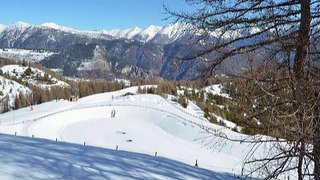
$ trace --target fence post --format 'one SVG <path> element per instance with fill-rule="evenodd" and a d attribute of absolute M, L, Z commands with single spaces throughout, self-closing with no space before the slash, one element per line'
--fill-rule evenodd
<path fill-rule="evenodd" d="M 118 150 L 118 145 L 116 145 L 116 150 Z"/>

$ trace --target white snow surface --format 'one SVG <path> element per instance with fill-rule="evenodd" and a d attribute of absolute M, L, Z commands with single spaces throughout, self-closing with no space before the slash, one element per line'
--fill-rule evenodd
<path fill-rule="evenodd" d="M 6 27 L 6 26 L 2 24 L 0 24 L 0 34 Z"/>
<path fill-rule="evenodd" d="M 0 50 L 0 57 L 5 58 L 17 60 L 21 60 L 19 61 L 25 60 L 34 62 L 38 62 L 52 55 L 56 54 L 56 53 L 48 51 L 40 50 L 42 51 L 32 50 L 21 49 L 7 48 L 3 48 L 1 49 Z M 1 25 L 0 27 L 0 34 L 1 32 Z"/>
<path fill-rule="evenodd" d="M 136 36 L 138 36 L 138 40 L 146 42 L 150 41 L 162 28 L 163 27 L 157 26 L 152 25 L 148 27 L 142 30 L 141 29 L 141 33 L 140 31 Z"/>
<path fill-rule="evenodd" d="M 130 39 L 142 31 L 142 29 L 138 27 L 132 27 L 134 28 L 130 28 L 122 30 L 118 29 L 108 30 L 103 30 L 102 32 L 109 35 L 113 36 L 117 38 L 123 38 Z"/>
<path fill-rule="evenodd" d="M 14 105 L 14 101 L 15 97 L 19 95 L 19 93 L 27 94 L 31 93 L 31 90 L 28 88 L 12 80 L 7 79 L 1 76 L 0 77 L 0 92 L 3 92 L 0 94 L 0 98 L 1 102 L 4 98 L 8 97 L 8 102 L 9 106 L 13 107 Z"/>
<path fill-rule="evenodd" d="M 158 33 L 158 34 L 167 36 L 170 40 L 170 42 L 172 42 L 176 40 L 183 35 L 186 31 L 186 30 L 190 28 L 190 25 L 179 23 L 173 23 L 175 24 L 170 24 L 162 28 Z"/>
<path fill-rule="evenodd" d="M 220 84 L 214 84 L 216 85 L 212 85 L 205 88 L 204 89 L 207 93 L 210 92 L 214 95 L 217 95 L 222 96 L 228 98 L 230 98 L 229 94 L 223 93 L 222 94 L 222 90 L 223 86 Z"/>
<path fill-rule="evenodd" d="M 44 139 L 21 137 L 10 135 L 0 134 L 0 151 L 1 162 L 0 175 L 1 179 L 116 179 L 134 179 L 138 180 L 145 179 L 157 179 L 161 180 L 176 179 L 190 179 L 199 180 L 204 179 L 227 180 L 225 179 L 235 180 L 236 178 L 229 174 L 211 171 L 201 168 L 197 168 L 184 163 L 169 159 L 159 156 L 155 157 L 150 155 L 119 150 L 106 149 L 97 147 L 79 145 L 62 142 L 56 142 Z"/>
<path fill-rule="evenodd" d="M 61 26 L 52 22 L 46 22 L 48 23 L 44 23 L 40 26 L 43 27 L 54 29 L 63 31 L 70 32 L 76 31 L 75 29 Z"/>
<path fill-rule="evenodd" d="M 26 67 L 18 65 L 6 65 L 0 68 L 2 71 L 2 72 L 7 74 L 12 77 L 18 78 L 22 78 L 22 81 L 25 81 L 29 83 L 37 86 L 43 88 L 49 88 L 53 86 L 59 86 L 66 87 L 70 86 L 66 83 L 55 78 L 50 75 L 48 75 L 48 77 L 51 81 L 52 83 L 50 84 L 36 80 L 36 78 L 39 78 L 44 77 L 45 73 L 44 71 L 31 67 L 32 75 L 23 77 L 23 75 L 28 67 Z"/>
<path fill-rule="evenodd" d="M 17 22 L 11 25 L 7 26 L 7 28 L 12 29 L 17 29 L 21 31 L 23 31 L 30 27 L 31 25 L 27 23 L 21 21 L 17 21 Z"/>
<path fill-rule="evenodd" d="M 207 138 L 211 136 L 202 130 L 199 126 L 207 127 L 228 135 L 228 137 L 245 138 L 247 137 L 220 126 L 212 124 L 197 117 L 196 111 L 185 112 L 178 107 L 159 96 L 147 94 L 142 95 L 122 96 L 127 92 L 136 93 L 138 87 L 132 87 L 119 91 L 99 94 L 81 98 L 78 102 L 54 101 L 35 106 L 33 112 L 26 108 L 0 115 L 0 133 L 12 134 L 16 132 L 18 136 L 33 136 L 48 139 L 80 144 L 86 143 L 86 146 L 92 146 L 113 149 L 117 146 L 121 150 L 152 155 L 156 153 L 160 156 L 182 162 L 193 166 L 197 159 L 199 167 L 214 171 L 220 175 L 225 173 L 236 174 L 241 173 L 241 163 L 248 149 L 246 144 L 228 142 L 220 143 L 220 138 Z M 101 161 L 93 162 L 98 154 L 92 154 L 92 159 L 87 160 L 91 153 L 80 150 L 74 146 L 46 145 L 42 149 L 39 144 L 32 148 L 36 151 L 28 153 L 32 158 L 41 161 L 41 156 L 37 158 L 36 152 L 41 154 L 49 152 L 50 158 L 55 154 L 61 155 L 61 150 L 66 150 L 74 156 L 79 156 L 69 161 L 69 153 L 64 161 L 72 162 L 72 166 L 84 166 L 93 172 L 98 171 L 90 165 Z M 147 167 L 151 172 L 144 171 L 142 180 L 146 172 L 151 179 L 169 179 L 150 169 L 149 161 L 154 162 L 154 158 L 149 158 L 145 161 L 136 163 L 133 167 Z M 29 169 L 20 167 L 16 169 L 17 163 L 12 163 L 5 168 L 24 173 L 30 174 Z M 180 179 L 214 179 L 202 175 L 198 174 L 198 178 L 182 173 Z M 101 158 L 108 157 L 112 159 L 118 159 L 126 165 L 137 161 L 120 159 L 124 157 L 112 157 L 106 153 Z M 39 168 L 36 172 L 47 177 L 57 177 L 49 172 Z M 59 165 L 67 167 L 68 163 L 59 162 L 55 158 L 42 163 L 49 164 L 55 162 Z M 130 170 L 131 166 L 122 168 L 111 166 L 110 168 L 122 169 L 122 171 Z M 111 117 L 111 110 L 116 110 L 115 118 Z M 7 174 L 0 173 L 0 176 L 13 176 L 13 174 Z M 67 177 L 76 171 L 70 171 Z M 115 172 L 115 178 L 121 175 Z M 219 179 L 233 179 L 223 177 Z M 1 160 L 0 164 L 6 162 Z M 175 179 L 173 173 L 171 178 Z M 58 148 L 60 153 L 56 153 Z"/>
<path fill-rule="evenodd" d="M 102 31 L 97 31 L 79 30 L 67 27 L 61 26 L 52 22 L 46 22 L 48 23 L 44 23 L 40 26 L 41 28 L 54 29 L 60 31 L 69 33 L 74 34 L 76 34 L 88 36 L 92 38 L 109 38 L 104 36 L 109 34 L 102 33 L 104 32 Z M 55 41 L 54 37 L 52 40 Z"/>

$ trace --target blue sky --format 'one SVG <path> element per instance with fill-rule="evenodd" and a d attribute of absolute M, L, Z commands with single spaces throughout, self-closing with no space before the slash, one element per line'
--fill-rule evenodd
<path fill-rule="evenodd" d="M 60 25 L 85 30 L 110 29 L 120 28 L 121 29 L 137 26 L 142 28 L 151 25 L 157 25 L 162 26 L 169 23 L 171 21 L 162 21 L 167 16 L 164 14 L 163 3 L 174 9 L 187 9 L 184 0 L 5 0 L 1 2 L 0 24 L 8 25 L 20 21 L 26 22 L 31 24 L 40 25 L 46 22 L 53 22 Z"/>

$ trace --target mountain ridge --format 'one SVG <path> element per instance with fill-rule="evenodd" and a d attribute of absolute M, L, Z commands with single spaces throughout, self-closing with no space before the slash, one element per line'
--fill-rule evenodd
<path fill-rule="evenodd" d="M 189 61 L 176 62 L 177 57 L 192 57 L 195 50 L 200 49 L 202 45 L 197 44 L 197 36 L 188 31 L 193 28 L 190 25 L 178 23 L 172 24 L 162 27 L 152 25 L 143 29 L 136 27 L 130 29 L 120 30 L 115 30 L 83 31 L 65 27 L 52 23 L 45 23 L 40 26 L 30 24 L 22 22 L 18 22 L 8 26 L 0 26 L 0 53 L 0 57 L 8 58 L 12 56 L 17 57 L 40 63 L 46 67 L 62 70 L 64 76 L 68 76 L 86 78 L 103 78 L 113 77 L 126 78 L 137 77 L 141 78 L 158 77 L 174 80 L 188 79 L 193 80 L 200 76 L 207 66 L 209 61 L 199 61 L 195 58 Z M 43 59 L 38 59 L 42 56 L 25 56 L 18 53 L 17 55 L 11 55 L 6 48 L 23 49 L 38 51 L 46 51 L 47 53 L 43 55 Z M 223 73 L 225 69 L 231 69 L 225 66 L 232 67 L 232 72 L 239 72 L 245 64 L 242 59 L 239 64 L 231 66 L 232 62 L 226 64 L 219 67 L 219 73 Z M 96 57 L 94 55 L 96 46 L 101 47 Z M 37 60 L 29 59 L 33 57 L 39 57 Z M 214 36 L 211 40 L 215 41 Z M 214 52 L 211 56 L 215 56 Z"/>
<path fill-rule="evenodd" d="M 109 35 L 117 39 L 121 39 L 123 38 L 128 39 L 132 39 L 137 40 L 143 42 L 148 42 L 153 40 L 154 37 L 159 36 L 166 36 L 170 38 L 172 36 L 172 32 L 170 30 L 176 29 L 174 33 L 177 37 L 184 35 L 182 32 L 177 31 L 177 29 L 181 29 L 185 27 L 185 26 L 179 23 L 171 24 L 162 27 L 162 26 L 151 25 L 145 28 L 141 28 L 136 26 L 131 28 L 121 29 L 112 29 L 108 30 L 104 29 L 100 30 L 80 30 L 69 27 L 62 26 L 52 22 L 46 22 L 40 25 L 34 25 L 20 21 L 10 25 L 4 25 L 0 24 L 0 33 L 11 30 L 18 29 L 23 32 L 29 28 L 34 29 L 42 29 L 46 30 L 47 29 L 56 30 L 68 33 L 87 35 L 89 36 L 96 37 Z M 157 42 L 157 40 L 152 41 Z M 173 42 L 172 41 L 167 42 Z"/>

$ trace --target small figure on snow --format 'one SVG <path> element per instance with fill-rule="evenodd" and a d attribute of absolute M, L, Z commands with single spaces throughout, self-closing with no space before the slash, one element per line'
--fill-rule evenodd
<path fill-rule="evenodd" d="M 111 118 L 114 118 L 115 117 L 115 113 L 116 113 L 114 108 L 111 112 Z"/>

